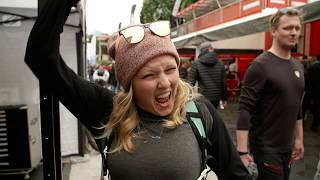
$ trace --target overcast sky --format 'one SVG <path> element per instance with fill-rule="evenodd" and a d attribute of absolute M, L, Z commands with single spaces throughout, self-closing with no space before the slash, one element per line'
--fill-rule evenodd
<path fill-rule="evenodd" d="M 87 32 L 89 33 L 95 30 L 101 32 L 110 34 L 116 31 L 120 22 L 121 22 L 122 26 L 123 27 L 130 24 L 130 18 L 132 5 L 136 3 L 136 7 L 134 15 L 134 22 L 139 24 L 140 20 L 140 15 L 142 4 L 142 0 L 87 0 Z"/>

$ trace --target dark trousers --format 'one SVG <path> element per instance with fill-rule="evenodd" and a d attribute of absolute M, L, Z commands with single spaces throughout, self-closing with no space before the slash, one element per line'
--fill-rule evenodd
<path fill-rule="evenodd" d="M 291 167 L 290 163 L 291 155 L 291 151 L 290 153 L 272 154 L 253 154 L 255 163 L 257 164 L 258 170 L 258 176 L 257 180 L 288 180 L 289 178 L 290 171 Z"/>

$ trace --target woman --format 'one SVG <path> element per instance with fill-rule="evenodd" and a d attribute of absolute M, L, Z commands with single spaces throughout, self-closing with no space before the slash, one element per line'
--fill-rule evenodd
<path fill-rule="evenodd" d="M 169 37 L 169 26 L 162 22 L 128 27 L 117 33 L 109 39 L 109 53 L 115 60 L 117 78 L 123 89 L 115 95 L 109 90 L 89 82 L 76 75 L 64 62 L 59 53 L 59 36 L 63 29 L 63 25 L 70 11 L 71 3 L 66 0 L 47 1 L 32 30 L 29 39 L 26 52 L 25 61 L 43 85 L 55 95 L 90 131 L 96 138 L 105 138 L 112 134 L 114 135 L 108 159 L 108 166 L 112 180 L 158 179 L 165 180 L 169 179 L 188 180 L 193 180 L 200 176 L 201 156 L 199 146 L 190 126 L 186 120 L 186 103 L 193 99 L 205 111 L 209 112 L 213 118 L 212 124 L 213 132 L 207 135 L 213 144 L 209 152 L 217 161 L 215 167 L 211 167 L 220 179 L 250 179 L 248 172 L 241 162 L 224 125 L 212 105 L 203 98 L 197 98 L 189 85 L 179 79 L 178 68 L 179 62 L 179 56 Z"/>

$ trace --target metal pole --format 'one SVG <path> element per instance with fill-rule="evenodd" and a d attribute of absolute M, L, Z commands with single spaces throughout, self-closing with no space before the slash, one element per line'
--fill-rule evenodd
<path fill-rule="evenodd" d="M 118 30 L 120 30 L 122 26 L 122 22 L 119 22 L 118 26 Z"/>
<path fill-rule="evenodd" d="M 222 8 L 220 3 L 219 0 L 216 0 L 217 4 L 219 7 L 220 10 Z"/>
<path fill-rule="evenodd" d="M 130 24 L 134 24 L 134 13 L 136 8 L 136 4 L 133 4 L 131 8 L 131 13 L 130 20 Z"/>
<path fill-rule="evenodd" d="M 41 126 L 42 147 L 43 165 L 43 180 L 62 180 L 62 165 L 61 156 L 60 127 L 59 108 L 59 104 L 58 100 L 54 98 L 44 86 L 43 82 L 39 82 L 40 90 L 40 104 Z M 47 0 L 38 0 L 38 14 L 41 10 L 41 9 Z"/>
<path fill-rule="evenodd" d="M 43 174 L 44 180 L 62 180 L 62 167 L 61 162 L 60 139 L 59 104 L 57 100 L 44 88 L 42 83 L 40 81 L 40 100 L 41 122 L 41 128 L 42 144 L 43 166 Z"/>

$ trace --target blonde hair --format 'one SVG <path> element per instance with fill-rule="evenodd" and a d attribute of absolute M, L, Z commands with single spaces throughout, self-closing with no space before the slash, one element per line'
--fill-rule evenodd
<path fill-rule="evenodd" d="M 141 121 L 137 111 L 136 106 L 133 99 L 133 94 L 132 87 L 130 84 L 130 89 L 126 91 L 119 92 L 114 99 L 114 107 L 108 122 L 106 126 L 106 133 L 109 137 L 111 133 L 115 135 L 115 147 L 113 147 L 111 153 L 115 152 L 119 152 L 124 149 L 126 151 L 132 153 L 136 148 L 132 138 L 139 137 L 139 131 L 140 121 Z M 186 121 L 186 106 L 187 102 L 195 98 L 199 95 L 193 91 L 192 87 L 187 83 L 179 79 L 175 99 L 174 106 L 173 110 L 169 116 L 168 119 L 164 120 L 163 126 L 169 128 L 174 128 L 182 124 Z"/>
<path fill-rule="evenodd" d="M 302 11 L 297 9 L 291 8 L 282 8 L 284 9 L 280 9 L 274 14 L 270 17 L 269 22 L 270 29 L 277 29 L 279 26 L 280 22 L 280 18 L 285 15 L 292 16 L 298 16 L 300 20 L 300 24 L 301 23 L 303 22 L 303 18 Z"/>

